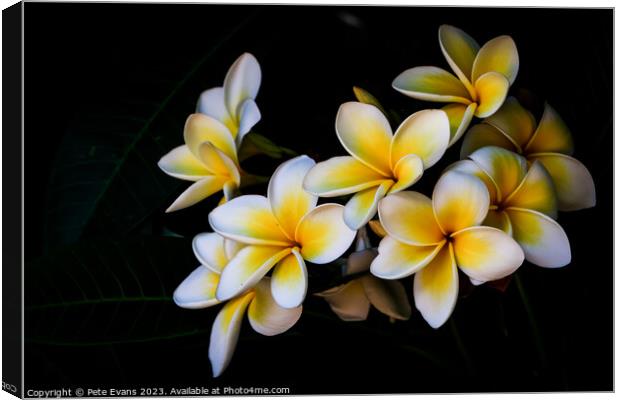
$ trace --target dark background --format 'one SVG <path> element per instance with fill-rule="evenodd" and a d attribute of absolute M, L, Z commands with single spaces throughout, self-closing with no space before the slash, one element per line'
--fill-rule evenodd
<path fill-rule="evenodd" d="M 26 389 L 68 387 L 184 386 L 289 386 L 292 393 L 375 393 L 418 392 L 612 390 L 613 347 L 612 174 L 612 10 L 449 8 L 74 4 L 25 3 L 25 129 Z M 182 142 L 182 126 L 203 89 L 220 85 L 230 64 L 244 51 L 252 52 L 262 65 L 263 81 L 257 101 L 263 117 L 256 130 L 281 145 L 319 160 L 344 154 L 333 129 L 337 106 L 353 99 L 351 88 L 355 84 L 368 90 L 402 116 L 436 104 L 413 101 L 391 89 L 391 80 L 404 70 L 417 65 L 434 65 L 448 69 L 437 42 L 437 28 L 444 22 L 458 26 L 482 43 L 501 34 L 511 35 L 517 43 L 522 67 L 512 90 L 539 113 L 545 100 L 554 106 L 572 130 L 576 146 L 575 156 L 590 169 L 597 188 L 597 207 L 559 216 L 572 244 L 573 262 L 563 269 L 548 270 L 525 263 L 503 293 L 485 286 L 472 290 L 466 287 L 450 321 L 434 332 L 415 310 L 410 321 L 392 324 L 374 309 L 367 322 L 347 323 L 338 320 L 322 300 L 309 296 L 300 322 L 287 333 L 269 339 L 254 332 L 246 321 L 232 363 L 220 379 L 212 379 L 207 354 L 210 326 L 219 308 L 183 311 L 168 299 L 177 285 L 196 265 L 190 246 L 191 235 L 208 229 L 206 217 L 218 197 L 168 216 L 163 211 L 186 185 L 167 176 L 154 165 L 161 156 Z M 459 142 L 415 189 L 429 194 L 439 172 L 458 157 Z M 282 160 L 259 156 L 243 164 L 248 171 L 268 175 Z M 411 278 L 403 281 L 411 297 Z"/>

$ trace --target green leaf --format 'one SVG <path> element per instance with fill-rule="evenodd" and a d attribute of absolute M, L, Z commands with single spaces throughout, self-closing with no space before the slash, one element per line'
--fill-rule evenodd
<path fill-rule="evenodd" d="M 280 159 L 286 156 L 294 156 L 298 154 L 294 151 L 284 147 L 279 146 L 266 137 L 255 132 L 249 132 L 243 139 L 243 141 L 240 147 L 238 156 L 240 161 L 242 161 L 259 154 L 263 154 L 275 159 Z"/>
<path fill-rule="evenodd" d="M 206 54 L 191 55 L 194 59 L 186 63 L 180 60 L 174 71 L 157 71 L 160 76 L 142 77 L 128 80 L 125 94 L 121 93 L 104 107 L 96 107 L 87 115 L 81 114 L 63 138 L 50 177 L 46 213 L 46 248 L 75 242 L 82 236 L 125 235 L 139 226 L 151 215 L 169 205 L 182 189 L 183 182 L 165 175 L 157 166 L 158 160 L 169 151 L 183 143 L 183 127 L 187 116 L 193 112 L 200 91 L 206 88 L 199 78 L 214 66 L 209 62 L 216 57 L 220 48 L 247 24 L 249 17 L 223 36 L 214 40 Z"/>
<path fill-rule="evenodd" d="M 190 240 L 166 237 L 146 237 L 120 241 L 104 240 L 86 241 L 66 247 L 26 265 L 26 273 L 29 278 L 26 282 L 25 329 L 26 342 L 59 346 L 97 346 L 165 340 L 200 334 L 207 334 L 209 326 L 205 326 L 205 313 L 191 313 L 176 306 L 172 300 L 172 294 L 178 285 L 199 263 L 194 259 Z"/>

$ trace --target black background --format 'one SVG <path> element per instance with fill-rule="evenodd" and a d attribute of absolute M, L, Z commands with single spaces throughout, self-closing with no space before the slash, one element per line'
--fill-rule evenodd
<path fill-rule="evenodd" d="M 25 146 L 26 388 L 197 385 L 290 386 L 292 393 L 372 393 L 489 391 L 612 390 L 613 345 L 612 178 L 612 21 L 612 10 L 362 7 L 69 4 L 25 3 Z M 229 66 L 243 51 L 253 52 L 262 66 L 263 80 L 257 101 L 263 117 L 256 130 L 278 143 L 320 160 L 343 154 L 333 128 L 337 106 L 353 99 L 351 87 L 358 84 L 403 116 L 436 104 L 413 101 L 391 89 L 391 80 L 404 70 L 417 65 L 434 65 L 448 69 L 437 42 L 437 28 L 446 22 L 462 28 L 481 43 L 501 34 L 511 35 L 518 45 L 521 67 L 512 90 L 539 110 L 545 100 L 555 107 L 573 132 L 577 157 L 590 169 L 596 184 L 598 204 L 593 209 L 561 214 L 559 218 L 571 241 L 574 262 L 562 269 L 548 270 L 526 264 L 518 272 L 531 309 L 528 315 L 514 279 L 504 294 L 486 286 L 478 288 L 460 300 L 449 323 L 434 332 L 415 311 L 409 322 L 392 324 L 374 309 L 366 323 L 341 323 L 321 300 L 309 297 L 301 321 L 285 335 L 269 338 L 258 335 L 245 322 L 233 361 L 221 379 L 212 379 L 207 354 L 209 329 L 218 309 L 184 310 L 167 303 L 65 305 L 76 298 L 90 298 L 87 287 L 80 292 L 68 281 L 81 279 L 65 272 L 68 255 L 82 254 L 83 248 L 102 241 L 140 255 L 163 233 L 174 232 L 187 237 L 148 255 L 161 269 L 156 281 L 138 266 L 132 270 L 147 296 L 153 289 L 166 297 L 197 264 L 192 258 L 188 237 L 207 228 L 206 215 L 215 200 L 169 216 L 162 213 L 184 186 L 152 167 L 167 196 L 152 197 L 155 207 L 127 225 L 109 215 L 124 215 L 124 206 L 106 205 L 79 235 L 60 236 L 55 230 L 59 221 L 49 218 L 60 193 L 79 197 L 80 189 L 62 187 L 57 182 L 58 166 L 78 141 L 88 141 L 94 128 L 102 128 L 91 140 L 106 143 L 106 127 L 132 132 L 140 128 L 111 120 L 119 114 L 145 111 L 132 99 L 157 106 L 172 93 L 157 117 L 191 114 L 201 90 L 220 85 Z M 182 118 L 153 134 L 165 147 L 145 150 L 145 160 L 152 165 L 169 149 L 182 143 Z M 415 189 L 429 194 L 438 172 L 458 158 L 459 142 Z M 247 170 L 268 175 L 280 161 L 260 157 L 246 163 Z M 95 283 L 107 276 L 96 261 L 83 257 L 78 263 Z M 147 199 L 151 184 L 129 174 L 118 178 Z M 150 331 L 179 327 L 186 329 L 182 335 L 149 335 Z M 102 249 L 110 270 L 124 262 Z M 60 307 L 36 308 L 53 298 L 62 299 Z M 144 320 L 157 320 L 156 327 L 140 327 Z M 135 284 L 119 276 L 120 286 Z M 403 284 L 411 293 L 411 278 Z M 68 202 L 68 216 L 76 215 Z"/>

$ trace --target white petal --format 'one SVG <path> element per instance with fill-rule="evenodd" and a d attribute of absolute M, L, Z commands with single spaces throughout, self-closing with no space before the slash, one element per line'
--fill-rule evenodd
<path fill-rule="evenodd" d="M 291 248 L 286 248 L 271 246 L 247 246 L 240 251 L 227 265 L 222 272 L 216 294 L 217 298 L 222 301 L 232 298 L 256 285 L 276 263 L 291 253 Z"/>
<path fill-rule="evenodd" d="M 534 132 L 536 125 L 536 121 L 533 115 L 520 104 L 513 96 L 507 98 L 501 108 L 483 122 L 496 128 L 503 137 L 502 142 L 508 141 L 507 145 L 496 144 L 487 142 L 486 145 L 498 145 L 505 148 L 519 150 L 523 149 L 531 138 Z"/>
<path fill-rule="evenodd" d="M 395 134 L 390 148 L 391 160 L 391 165 L 395 166 L 400 159 L 410 154 L 416 154 L 422 159 L 425 169 L 429 168 L 437 162 L 443 155 L 447 149 L 450 138 L 450 126 L 448 115 L 442 110 L 423 110 L 415 113 L 410 116 L 400 125 Z"/>
<path fill-rule="evenodd" d="M 506 149 L 494 146 L 486 146 L 475 151 L 469 156 L 476 164 L 482 168 L 495 184 L 498 190 L 497 195 L 497 201 L 502 202 L 516 190 L 523 180 L 527 172 L 527 161 L 524 157 Z"/>
<path fill-rule="evenodd" d="M 347 260 L 346 266 L 343 269 L 343 275 L 345 276 L 367 271 L 369 271 L 371 263 L 378 256 L 378 251 L 374 249 L 363 249 L 365 250 L 356 251 L 350 254 Z"/>
<path fill-rule="evenodd" d="M 448 171 L 441 176 L 434 188 L 432 202 L 435 215 L 439 224 L 442 228 L 444 233 L 449 234 L 471 226 L 480 225 L 485 218 L 490 204 L 490 196 L 486 185 L 477 177 L 457 171 Z"/>
<path fill-rule="evenodd" d="M 424 166 L 422 159 L 414 153 L 401 158 L 394 167 L 394 174 L 397 182 L 391 186 L 388 193 L 396 193 L 405 189 L 406 189 L 414 184 L 423 176 Z"/>
<path fill-rule="evenodd" d="M 370 303 L 362 283 L 360 279 L 354 279 L 338 287 L 316 294 L 317 296 L 322 297 L 326 300 L 335 314 L 344 321 L 362 321 L 367 319 L 370 307 Z"/>
<path fill-rule="evenodd" d="M 257 105 L 253 99 L 246 99 L 239 107 L 239 127 L 236 135 L 236 139 L 237 147 L 241 145 L 243 138 L 261 119 L 261 114 L 259 109 Z"/>
<path fill-rule="evenodd" d="M 219 281 L 219 275 L 203 266 L 199 266 L 178 286 L 173 295 L 174 302 L 180 307 L 190 309 L 196 309 L 208 307 L 220 303 L 215 296 L 215 292 Z"/>
<path fill-rule="evenodd" d="M 387 119 L 379 109 L 371 105 L 355 102 L 349 102 L 341 105 L 336 118 L 336 127 L 337 135 L 342 145 L 351 155 L 370 168 L 387 177 L 391 175 L 389 156 L 390 146 L 392 138 L 392 130 Z"/>
<path fill-rule="evenodd" d="M 524 151 L 529 154 L 536 153 L 558 153 L 571 155 L 574 149 L 574 145 L 570 131 L 565 123 L 557 112 L 547 103 L 543 114 L 536 130 L 525 147 Z"/>
<path fill-rule="evenodd" d="M 440 68 L 429 66 L 410 68 L 403 72 L 393 80 L 392 87 L 398 91 L 410 97 L 422 100 L 438 102 L 455 102 L 465 104 L 471 104 L 471 99 L 470 94 L 462 82 L 458 80 L 455 76 Z"/>
<path fill-rule="evenodd" d="M 348 228 L 344 221 L 343 217 L 344 207 L 337 204 L 323 204 L 314 209 L 303 218 L 297 228 L 295 237 L 297 242 L 301 247 L 301 254 L 305 260 L 318 264 L 324 264 L 333 261 L 344 253 L 351 245 L 357 232 Z"/>
<path fill-rule="evenodd" d="M 372 187 L 377 186 L 387 179 L 385 176 L 368 167 L 353 157 L 349 156 L 342 156 L 340 157 L 334 157 L 319 163 L 310 170 L 304 179 L 303 187 L 306 191 L 322 197 L 335 197 L 353 193 Z"/>
<path fill-rule="evenodd" d="M 240 329 L 247 306 L 254 297 L 254 293 L 250 292 L 232 300 L 225 305 L 219 313 L 214 321 L 210 337 L 209 354 L 214 377 L 218 377 L 227 367 L 235 350 L 238 339 Z"/>
<path fill-rule="evenodd" d="M 233 119 L 239 121 L 239 114 L 238 116 L 239 106 L 247 99 L 255 99 L 260 87 L 261 81 L 261 71 L 259 63 L 253 55 L 249 53 L 244 53 L 235 61 L 228 71 L 224 81 L 225 101 L 228 110 Z"/>
<path fill-rule="evenodd" d="M 245 195 L 233 199 L 219 206 L 209 214 L 209 222 L 213 230 L 225 237 L 234 240 L 247 244 L 252 244 L 282 246 L 288 246 L 292 244 L 280 227 L 277 220 L 273 214 L 267 198 L 262 196 L 254 195 Z"/>
<path fill-rule="evenodd" d="M 428 265 L 417 273 L 414 278 L 414 295 L 415 305 L 429 325 L 434 328 L 438 328 L 445 323 L 450 316 L 455 306 L 458 297 L 459 281 L 458 272 L 452 248 L 452 244 L 447 244 L 435 257 Z"/>
<path fill-rule="evenodd" d="M 444 236 L 438 224 L 433 211 L 431 199 L 420 193 L 410 191 L 398 192 L 400 193 L 391 194 L 382 200 L 379 205 L 379 214 L 381 223 L 385 231 L 391 236 L 397 239 L 401 242 L 413 245 L 422 246 L 438 244 L 444 240 Z"/>
<path fill-rule="evenodd" d="M 315 207 L 318 200 L 318 197 L 304 190 L 302 186 L 304 178 L 310 169 L 317 164 L 308 156 L 302 155 L 287 161 L 283 163 L 276 169 L 271 178 L 268 187 L 268 197 L 272 211 L 284 233 L 292 240 L 294 240 L 295 231 L 298 224 L 302 217 Z"/>
<path fill-rule="evenodd" d="M 446 171 L 450 170 L 457 171 L 473 175 L 480 179 L 486 186 L 490 196 L 490 204 L 498 204 L 497 196 L 498 190 L 496 183 L 489 176 L 478 164 L 471 160 L 465 159 L 466 160 L 461 160 L 454 163 L 449 166 Z"/>
<path fill-rule="evenodd" d="M 496 228 L 483 226 L 478 226 L 462 230 L 452 235 L 454 252 L 458 267 L 470 277 L 480 281 L 490 281 L 502 278 L 516 271 L 523 264 L 524 254 L 517 242 L 504 232 Z"/>
<path fill-rule="evenodd" d="M 191 181 L 197 181 L 208 175 L 212 174 L 199 159 L 193 154 L 185 144 L 172 150 L 161 158 L 158 165 L 165 173 L 176 178 Z"/>
<path fill-rule="evenodd" d="M 528 261 L 541 267 L 554 268 L 565 266 L 571 262 L 571 253 L 570 244 L 567 235 L 559 224 L 549 217 L 541 213 L 531 210 L 508 208 L 506 211 L 510 218 L 513 229 L 513 236 L 522 248 Z"/>
<path fill-rule="evenodd" d="M 592 176 L 586 167 L 579 161 L 572 157 L 566 155 L 555 153 L 540 153 L 531 155 L 531 158 L 540 161 L 552 177 L 558 196 L 558 208 L 563 211 L 573 211 L 587 208 L 594 207 L 596 203 L 596 194 L 594 181 Z"/>
<path fill-rule="evenodd" d="M 236 163 L 237 157 L 236 146 L 231 132 L 224 124 L 212 117 L 202 114 L 192 114 L 187 119 L 184 128 L 184 140 L 189 149 L 197 158 L 201 158 L 199 150 L 201 144 L 207 141 L 211 143 Z"/>
<path fill-rule="evenodd" d="M 240 173 L 236 163 L 223 152 L 211 143 L 207 141 L 201 144 L 198 151 L 201 160 L 206 167 L 211 171 L 213 175 L 218 175 L 227 177 L 238 186 L 240 182 Z"/>
<path fill-rule="evenodd" d="M 297 322 L 301 315 L 302 311 L 302 306 L 291 308 L 284 308 L 278 305 L 272 296 L 272 292 L 269 278 L 264 278 L 256 285 L 255 290 L 256 295 L 248 310 L 248 318 L 251 325 L 255 331 L 263 335 L 270 336 L 280 334 L 288 330 Z"/>
<path fill-rule="evenodd" d="M 474 115 L 477 105 L 473 103 L 467 106 L 466 105 L 453 103 L 441 108 L 448 116 L 450 123 L 450 140 L 448 144 L 448 147 L 452 146 L 455 142 L 459 140 L 469 126 Z"/>
<path fill-rule="evenodd" d="M 287 256 L 278 263 L 274 269 L 271 279 L 271 290 L 274 299 L 279 306 L 286 308 L 294 308 L 300 306 L 305 298 L 307 290 L 308 280 L 307 272 L 304 260 L 296 249 L 293 249 L 292 253 Z"/>
<path fill-rule="evenodd" d="M 490 71 L 499 73 L 506 77 L 511 85 L 516 78 L 519 67 L 519 57 L 516 45 L 514 41 L 510 36 L 502 35 L 491 40 L 486 43 L 480 48 L 474 61 L 472 73 L 472 80 L 475 81 L 481 76 Z"/>
<path fill-rule="evenodd" d="M 380 200 L 384 197 L 394 182 L 386 179 L 381 185 L 371 188 L 363 190 L 357 193 L 349 200 L 345 206 L 343 218 L 346 224 L 350 229 L 355 230 L 359 229 L 363 226 L 376 215 L 378 204 Z"/>
<path fill-rule="evenodd" d="M 197 106 L 197 112 L 214 118 L 222 123 L 234 134 L 237 130 L 236 123 L 232 118 L 227 109 L 225 104 L 223 87 L 215 87 L 217 88 L 208 89 L 201 93 Z"/>
<path fill-rule="evenodd" d="M 224 244 L 224 239 L 220 234 L 208 232 L 210 233 L 201 233 L 195 236 L 192 242 L 192 246 L 195 256 L 201 263 L 203 265 L 214 272 L 219 274 L 226 265 L 229 259 L 226 254 Z"/>
<path fill-rule="evenodd" d="M 475 89 L 478 96 L 478 105 L 474 112 L 474 115 L 479 118 L 485 118 L 492 115 L 501 107 L 505 100 L 510 86 L 508 80 L 502 75 L 492 71 L 486 73 L 478 78 L 474 84 Z"/>
<path fill-rule="evenodd" d="M 166 212 L 171 212 L 186 208 L 195 204 L 221 190 L 225 183 L 231 178 L 220 176 L 207 176 L 194 183 L 188 188 L 167 208 Z"/>
<path fill-rule="evenodd" d="M 224 239 L 224 247 L 226 256 L 229 260 L 233 258 L 244 246 L 245 248 L 245 244 L 229 239 Z"/>
<path fill-rule="evenodd" d="M 373 261 L 371 265 L 371 273 L 379 278 L 392 280 L 395 279 L 400 279 L 413 274 L 423 268 L 430 262 L 431 262 L 444 245 L 444 243 L 434 246 L 414 246 L 400 242 L 387 235 L 386 237 L 381 240 L 379 247 L 379 254 Z"/>
<path fill-rule="evenodd" d="M 521 183 L 503 203 L 503 208 L 512 207 L 530 209 L 544 213 L 553 218 L 557 218 L 557 194 L 551 177 L 543 165 L 538 161 L 534 161 L 530 166 L 528 171 Z"/>
<path fill-rule="evenodd" d="M 474 61 L 480 47 L 476 41 L 469 35 L 460 29 L 450 25 L 442 25 L 439 29 L 439 40 L 441 49 L 449 65 L 462 82 L 471 86 L 471 74 Z"/>

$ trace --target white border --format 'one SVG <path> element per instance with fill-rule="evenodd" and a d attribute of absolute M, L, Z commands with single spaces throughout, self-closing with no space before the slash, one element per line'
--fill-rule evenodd
<path fill-rule="evenodd" d="M 462 0 L 457 2 L 453 1 L 423 1 L 392 0 L 387 2 L 379 0 L 352 1 L 300 0 L 279 1 L 249 0 L 242 1 L 228 0 L 213 0 L 209 1 L 189 0 L 177 1 L 163 0 L 141 1 L 120 1 L 116 0 L 102 1 L 89 0 L 75 1 L 65 1 L 63 2 L 152 3 L 168 3 L 261 4 L 364 5 L 386 5 L 405 6 L 411 5 L 426 6 L 468 6 L 507 7 L 555 7 L 570 8 L 574 7 L 597 8 L 615 8 L 615 2 L 602 0 L 590 0 L 586 2 L 577 0 L 551 1 L 524 1 L 514 2 L 495 0 Z M 538 398 L 565 400 L 582 399 L 580 398 L 595 399 L 611 398 L 618 397 L 613 393 L 586 393 L 572 392 L 570 393 L 536 394 L 527 394 L 527 399 Z M 614 140 L 614 243 L 614 249 L 620 249 L 620 239 L 617 234 L 617 215 L 615 211 L 618 205 L 618 200 L 620 192 L 618 181 L 620 174 L 620 168 L 615 158 L 618 153 L 620 141 Z M 455 399 L 477 397 L 490 398 L 501 397 L 502 399 L 521 400 L 525 394 L 474 394 L 470 395 L 415 395 L 415 399 Z M 618 70 L 617 53 L 618 36 L 615 27 L 615 9 L 614 11 L 614 116 L 620 115 L 620 111 L 616 98 L 618 84 L 615 78 Z M 618 309 L 618 298 L 614 290 L 614 333 L 618 333 L 616 313 Z M 615 367 L 618 351 L 614 341 L 614 388 L 618 378 L 618 371 Z M 381 395 L 372 397 L 383 399 L 388 398 L 409 397 L 414 395 Z M 0 0 L 0 5 L 3 10 L 17 2 L 9 0 Z M 0 400 L 16 398 L 3 391 L 0 391 Z M 0 187 L 0 226 L 2 223 L 2 187 Z M 283 397 L 243 397 L 250 399 L 280 399 Z M 620 274 L 614 273 L 614 287 L 619 288 L 618 282 Z M 0 140 L 0 177 L 2 174 L 2 144 Z M 614 272 L 618 270 L 620 266 L 616 259 L 614 250 Z M 316 396 L 287 396 L 287 398 L 304 398 Z M 0 44 L 2 39 L 2 23 L 0 18 Z M 23 8 L 22 10 L 22 50 L 23 46 Z M 23 132 L 22 135 L 22 165 L 24 161 L 23 146 Z M 363 398 L 368 396 L 347 396 L 347 398 Z M 23 97 L 22 99 L 22 129 L 23 125 Z M 614 117 L 614 136 L 616 131 L 616 121 Z M 336 396 L 320 396 L 324 398 L 336 398 Z M 551 20 L 549 28 L 553 30 L 553 24 Z M 0 127 L 3 120 L 0 112 Z M 22 267 L 22 289 L 23 287 L 23 265 Z M 22 309 L 22 332 L 23 328 L 23 307 Z M 0 227 L 0 239 L 2 236 L 2 227 Z M 2 63 L 2 56 L 0 51 L 0 64 Z M 22 208 L 22 228 L 24 219 Z M 0 331 L 3 324 L 0 318 Z M 23 183 L 23 164 L 22 166 L 22 185 Z M 0 274 L 0 288 L 2 283 L 2 278 Z M 22 255 L 23 253 L 23 235 L 22 237 Z M 22 78 L 22 94 L 24 88 Z M 2 249 L 2 243 L 0 243 L 0 253 Z M 0 77 L 2 71 L 0 66 Z M 0 99 L 0 110 L 2 103 Z M 0 298 L 0 307 L 2 302 Z"/>

